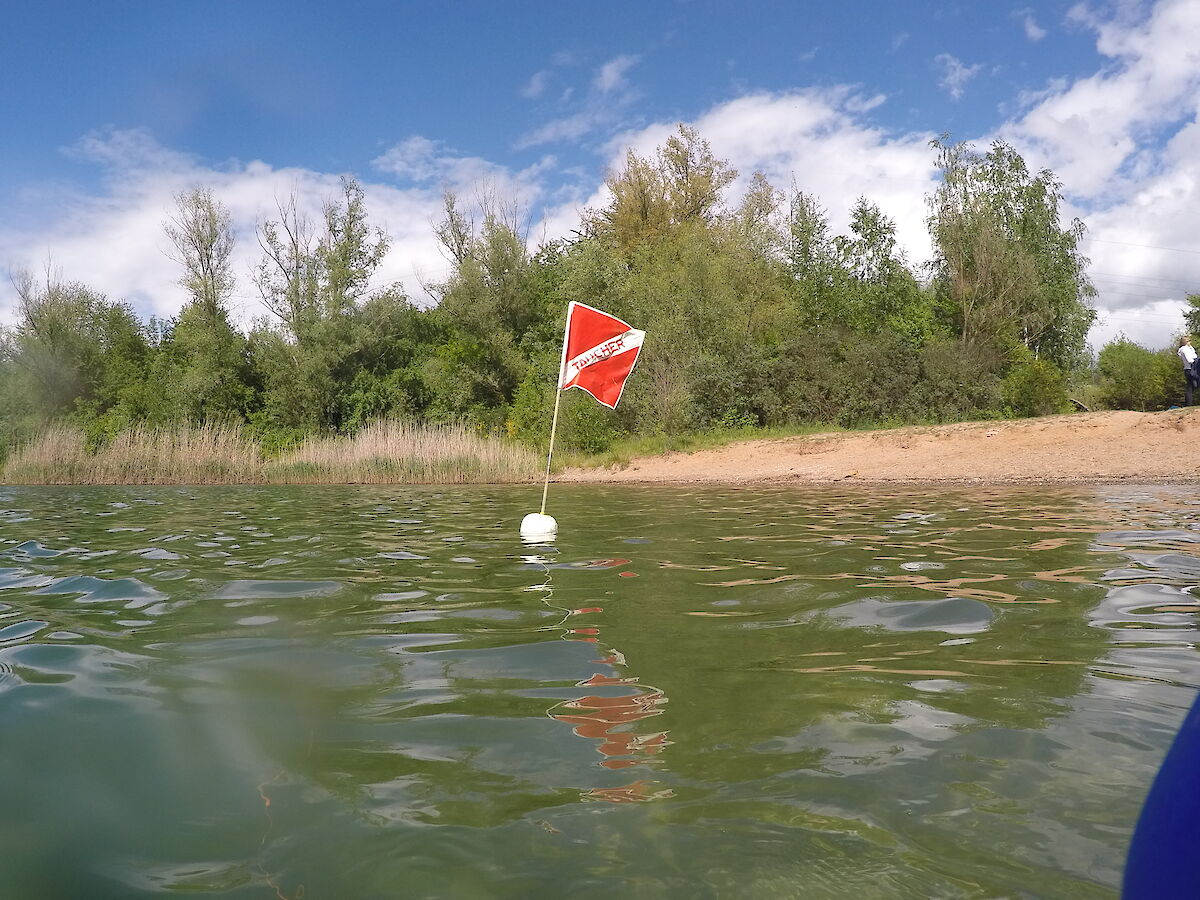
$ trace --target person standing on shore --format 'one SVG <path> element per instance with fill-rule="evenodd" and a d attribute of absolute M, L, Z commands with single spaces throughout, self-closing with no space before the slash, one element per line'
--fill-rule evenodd
<path fill-rule="evenodd" d="M 1185 406 L 1193 406 L 1194 391 L 1200 384 L 1200 373 L 1197 369 L 1197 351 L 1192 347 L 1190 336 L 1186 335 L 1181 338 L 1179 347 L 1177 352 L 1181 360 L 1185 377 Z"/>

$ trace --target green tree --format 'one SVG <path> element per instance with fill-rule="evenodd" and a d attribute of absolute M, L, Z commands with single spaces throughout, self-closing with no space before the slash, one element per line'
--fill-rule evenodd
<path fill-rule="evenodd" d="M 228 301 L 235 284 L 230 263 L 235 242 L 229 211 L 206 187 L 177 195 L 175 213 L 163 226 L 175 251 L 170 256 L 184 268 L 180 281 L 191 297 L 171 327 L 164 349 L 170 360 L 173 371 L 168 379 L 177 418 L 198 421 L 246 417 L 251 400 L 246 340 L 229 322 Z"/>
<path fill-rule="evenodd" d="M 277 317 L 281 329 L 261 321 L 251 334 L 250 349 L 261 377 L 264 410 L 260 418 L 289 429 L 334 430 L 345 428 L 346 405 L 338 398 L 355 377 L 354 357 L 363 333 L 359 326 L 363 304 L 372 296 L 370 284 L 390 245 L 385 232 L 369 225 L 363 192 L 353 179 L 343 178 L 340 198 L 323 204 L 323 230 L 317 235 L 310 220 L 300 212 L 295 195 L 278 205 L 279 218 L 260 224 L 258 235 L 263 254 L 253 276 L 265 306 Z M 390 285 L 379 290 L 402 296 L 397 286 Z"/>
<path fill-rule="evenodd" d="M 97 414 L 117 403 L 123 387 L 141 378 L 148 347 L 136 317 L 127 305 L 110 302 L 102 295 L 77 282 L 63 282 L 49 272 L 41 283 L 28 271 L 15 272 L 13 282 L 18 298 L 18 321 L 12 333 L 7 354 L 29 407 L 44 419 L 73 412 Z"/>
<path fill-rule="evenodd" d="M 717 219 L 722 209 L 724 190 L 738 175 L 727 161 L 718 159 L 696 130 L 681 124 L 651 160 L 641 157 L 632 149 L 627 150 L 624 169 L 617 173 L 609 173 L 605 182 L 611 196 L 609 206 L 585 212 L 584 222 L 589 234 L 628 255 L 643 243 L 657 239 L 679 226 L 687 224 L 710 225 Z"/>
<path fill-rule="evenodd" d="M 860 196 L 852 210 L 849 236 L 840 236 L 833 241 L 838 260 L 837 274 L 846 280 L 841 289 L 847 298 L 849 324 L 866 334 L 897 333 L 919 345 L 927 338 L 932 326 L 931 310 L 904 258 L 897 241 L 894 222 L 876 206 Z"/>
<path fill-rule="evenodd" d="M 473 419 L 491 423 L 510 404 L 526 374 L 528 355 L 544 331 L 544 320 L 549 315 L 539 281 L 539 271 L 518 229 L 516 211 L 489 200 L 483 203 L 482 222 L 477 231 L 459 210 L 454 194 L 445 194 L 445 218 L 435 230 L 455 267 L 446 281 L 434 287 L 439 299 L 436 316 L 447 338 L 425 365 L 425 376 L 432 395 L 431 415 L 439 419 Z"/>
<path fill-rule="evenodd" d="M 342 195 L 339 201 L 328 201 L 323 205 L 324 230 L 316 249 L 317 269 L 319 273 L 320 295 L 324 316 L 335 315 L 352 307 L 367 296 L 371 279 L 386 255 L 390 246 L 389 238 L 382 229 L 368 224 L 362 187 L 352 178 L 341 178 Z"/>
<path fill-rule="evenodd" d="M 318 316 L 320 285 L 320 259 L 314 251 L 313 223 L 297 208 L 297 199 L 294 194 L 277 203 L 278 220 L 264 220 L 256 230 L 262 255 L 253 272 L 253 280 L 267 309 L 279 319 L 293 339 L 301 342 Z"/>
<path fill-rule="evenodd" d="M 175 196 L 176 210 L 164 225 L 164 230 L 174 249 L 168 255 L 185 269 L 179 283 L 188 291 L 192 301 L 200 307 L 211 320 L 218 320 L 227 309 L 227 302 L 235 283 L 232 271 L 231 260 L 235 242 L 230 213 L 226 207 L 215 200 L 210 188 L 198 187 Z"/>
<path fill-rule="evenodd" d="M 1086 261 L 1077 247 L 1084 230 L 1078 219 L 1063 228 L 1060 222 L 1061 185 L 1049 169 L 1032 176 L 1018 152 L 999 140 L 982 155 L 966 144 L 953 144 L 934 140 L 942 181 L 930 199 L 929 225 L 936 253 L 933 265 L 935 288 L 963 344 L 992 343 L 1006 351 L 1019 345 L 1067 370 L 1081 358 L 1086 335 L 1095 315 L 1089 301 L 1095 292 L 1084 272 Z"/>
<path fill-rule="evenodd" d="M 1115 409 L 1130 409 L 1144 411 L 1162 408 L 1167 405 L 1168 374 L 1155 353 L 1121 335 L 1103 347 L 1098 355 L 1097 366 L 1100 377 L 1100 398 L 1107 407 Z M 1177 358 L 1171 368 L 1179 369 Z"/>
<path fill-rule="evenodd" d="M 1191 293 L 1186 298 L 1187 305 L 1183 311 L 1185 326 L 1185 332 L 1193 337 L 1194 340 L 1200 339 L 1200 293 Z"/>

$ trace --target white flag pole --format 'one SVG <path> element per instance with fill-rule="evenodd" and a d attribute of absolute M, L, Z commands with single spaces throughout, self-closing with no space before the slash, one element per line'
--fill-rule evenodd
<path fill-rule="evenodd" d="M 551 463 L 555 439 L 556 429 L 559 410 L 559 403 L 562 392 L 561 388 L 556 383 L 555 399 L 550 436 L 549 449 L 548 454 L 540 513 L 541 515 L 545 515 L 549 481 L 551 469 Z"/>
<path fill-rule="evenodd" d="M 572 300 L 568 305 L 560 362 L 555 385 L 555 399 L 540 513 L 526 515 L 522 521 L 520 531 L 523 539 L 533 542 L 542 542 L 553 539 L 556 535 L 557 521 L 545 514 L 552 459 L 567 351 L 568 336 L 570 332 L 571 319 L 576 302 Z"/>

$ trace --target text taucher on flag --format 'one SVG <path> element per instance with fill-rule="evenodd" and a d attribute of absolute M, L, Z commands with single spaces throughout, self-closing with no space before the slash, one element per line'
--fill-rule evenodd
<path fill-rule="evenodd" d="M 615 409 L 627 380 L 639 356 L 646 332 L 633 328 L 620 319 L 581 303 L 573 301 L 569 304 L 559 377 L 559 389 L 578 387 L 592 395 L 601 404 Z"/>

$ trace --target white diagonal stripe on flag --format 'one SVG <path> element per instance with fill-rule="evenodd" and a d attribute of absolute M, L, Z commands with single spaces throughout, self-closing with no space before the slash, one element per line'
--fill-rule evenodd
<path fill-rule="evenodd" d="M 572 381 L 581 371 L 589 366 L 615 356 L 641 347 L 646 333 L 637 329 L 630 329 L 625 332 L 608 339 L 565 362 L 559 380 L 560 389 Z"/>

